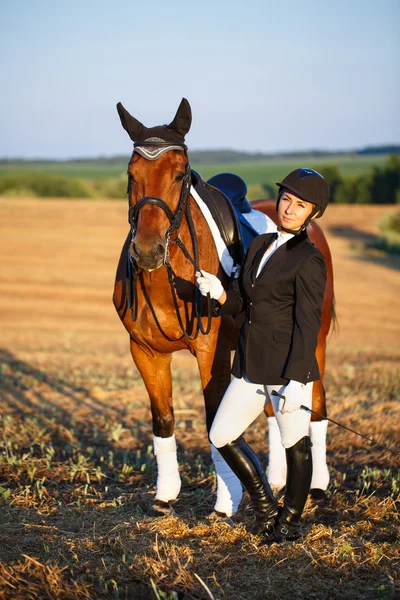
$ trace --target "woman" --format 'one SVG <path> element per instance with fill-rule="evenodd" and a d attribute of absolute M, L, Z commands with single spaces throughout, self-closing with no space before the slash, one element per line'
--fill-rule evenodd
<path fill-rule="evenodd" d="M 279 185 L 277 208 L 279 220 L 278 233 L 258 235 L 250 245 L 242 271 L 231 290 L 225 292 L 218 278 L 206 272 L 197 273 L 197 283 L 202 294 L 209 293 L 217 302 L 215 309 L 216 314 L 236 314 L 244 310 L 246 317 L 241 329 L 232 369 L 233 378 L 225 394 L 212 425 L 210 439 L 247 490 L 255 507 L 261 533 L 266 534 L 268 541 L 296 540 L 302 535 L 300 520 L 310 487 L 312 472 L 311 444 L 309 434 L 310 414 L 300 406 L 311 408 L 313 381 L 320 379 L 315 355 L 326 280 L 326 271 L 323 255 L 309 241 L 306 228 L 311 219 L 323 215 L 329 200 L 329 186 L 323 177 L 314 170 L 302 168 L 291 172 Z M 283 507 L 278 507 L 258 458 L 242 437 L 242 433 L 258 416 L 270 400 L 273 406 L 287 458 L 287 477 Z"/>

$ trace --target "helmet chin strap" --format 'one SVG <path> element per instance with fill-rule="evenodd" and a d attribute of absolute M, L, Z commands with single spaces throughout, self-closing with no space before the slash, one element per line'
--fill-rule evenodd
<path fill-rule="evenodd" d="M 297 230 L 294 230 L 286 228 L 280 224 L 279 231 L 283 231 L 287 233 L 292 234 L 296 236 L 300 235 L 305 230 L 312 219 L 319 211 L 319 207 L 320 206 L 316 205 L 301 227 Z"/>
<path fill-rule="evenodd" d="M 281 225 L 279 226 L 278 231 L 283 231 L 287 233 L 292 234 L 296 236 L 300 234 L 305 229 L 306 225 L 303 224 L 301 228 L 299 230 L 295 230 L 289 229 Z"/>

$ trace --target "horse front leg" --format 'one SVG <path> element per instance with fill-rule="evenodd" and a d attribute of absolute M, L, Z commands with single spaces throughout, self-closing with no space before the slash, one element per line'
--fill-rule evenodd
<path fill-rule="evenodd" d="M 131 341 L 131 354 L 145 384 L 150 399 L 152 416 L 154 453 L 156 457 L 157 471 L 156 498 L 149 512 L 151 516 L 161 516 L 167 514 L 174 514 L 171 504 L 178 496 L 181 486 L 181 481 L 177 457 L 177 450 L 174 432 L 174 418 L 172 402 L 172 386 L 171 365 L 172 353 L 164 354 L 146 351 L 132 339 Z"/>
<path fill-rule="evenodd" d="M 209 432 L 214 418 L 224 394 L 230 382 L 230 345 L 229 341 L 232 334 L 232 324 L 231 319 L 222 317 L 218 336 L 209 338 L 207 342 L 197 347 L 195 354 L 197 359 L 201 380 L 205 404 L 207 432 Z M 242 499 L 243 489 L 240 481 L 225 461 L 215 446 L 211 443 L 211 455 L 215 466 L 217 483 L 216 500 L 213 512 L 208 517 L 212 520 L 222 521 L 232 524 L 231 516 L 235 514 Z"/>

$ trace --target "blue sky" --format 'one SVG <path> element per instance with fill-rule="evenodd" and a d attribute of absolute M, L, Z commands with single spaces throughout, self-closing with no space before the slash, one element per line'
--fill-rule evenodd
<path fill-rule="evenodd" d="M 0 157 L 27 157 L 66 158 L 130 153 L 132 143 L 120 124 L 115 105 L 119 100 L 135 116 L 149 126 L 171 121 L 182 97 L 189 99 L 193 114 L 192 128 L 186 139 L 191 149 L 220 148 L 268 152 L 316 148 L 348 149 L 371 145 L 400 142 L 400 3 L 396 0 L 338 0 L 328 3 L 315 0 L 246 1 L 204 0 L 196 4 L 188 0 L 114 0 L 110 2 L 87 0 L 60 2 L 52 0 L 0 0 Z"/>

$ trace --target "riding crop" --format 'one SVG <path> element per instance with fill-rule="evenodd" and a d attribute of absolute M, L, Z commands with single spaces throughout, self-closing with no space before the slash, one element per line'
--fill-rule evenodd
<path fill-rule="evenodd" d="M 336 425 L 361 437 L 395 455 L 399 455 L 400 452 L 392 449 L 387 446 L 380 443 L 375 440 L 348 427 L 313 410 L 309 408 L 302 404 L 299 408 L 317 416 L 323 420 L 326 420 Z M 273 389 L 272 395 L 276 396 L 282 399 L 285 399 L 285 396 L 274 390 Z"/>

